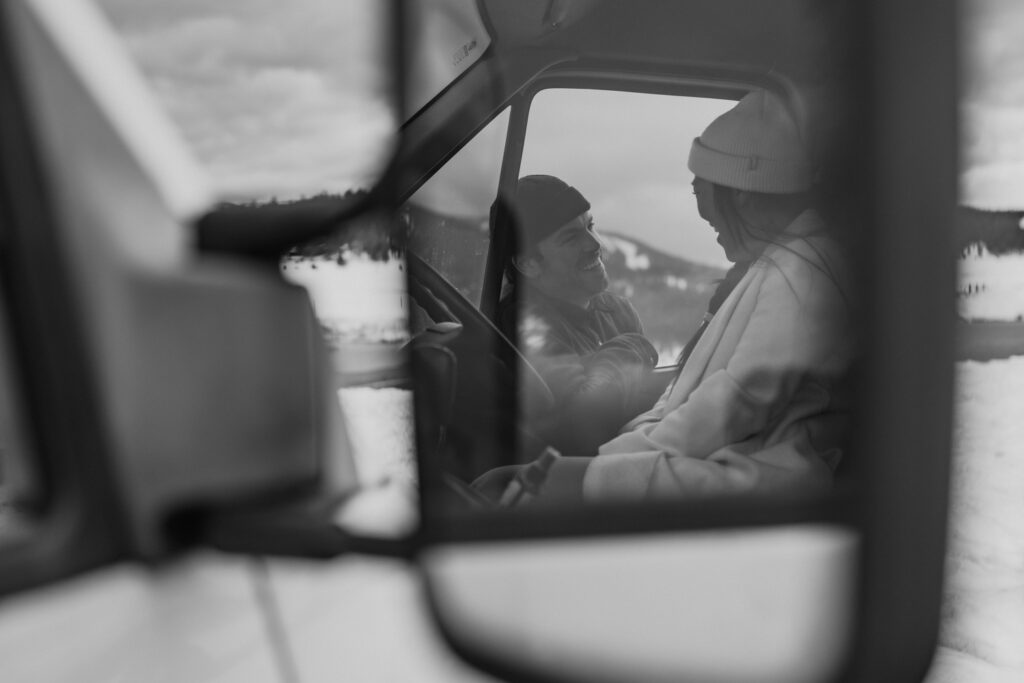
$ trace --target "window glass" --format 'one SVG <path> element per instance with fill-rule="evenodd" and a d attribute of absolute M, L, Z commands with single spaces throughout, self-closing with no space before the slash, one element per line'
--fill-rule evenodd
<path fill-rule="evenodd" d="M 496 197 L 509 117 L 507 110 L 489 124 L 403 205 L 402 213 L 410 225 L 410 249 L 442 275 L 474 304 L 479 304 L 489 243 L 489 222 L 490 208 Z"/>
<path fill-rule="evenodd" d="M 391 153 L 397 127 L 387 3 L 376 0 L 295 0 L 283 3 L 264 0 L 230 0 L 217 3 L 99 0 L 100 5 L 157 97 L 208 172 L 223 201 L 258 208 L 338 200 L 356 202 L 373 187 Z M 280 263 L 284 277 L 308 289 L 333 361 L 328 369 L 345 412 L 361 478 L 368 483 L 383 478 L 412 478 L 411 401 L 402 346 L 408 337 L 404 266 L 392 247 L 389 218 L 370 215 L 341 233 L 294 248 Z"/>
<path fill-rule="evenodd" d="M 329 371 L 343 411 L 361 482 L 369 485 L 387 480 L 406 482 L 415 480 L 411 395 L 405 346 L 409 339 L 409 300 L 406 289 L 405 262 L 398 252 L 390 216 L 367 213 L 337 233 L 294 248 L 281 259 L 280 269 L 285 278 L 308 289 L 330 356 Z"/>
<path fill-rule="evenodd" d="M 626 297 L 639 313 L 645 333 L 659 352 L 659 365 L 672 364 L 700 323 L 717 280 L 722 277 L 730 265 L 710 226 L 698 214 L 691 184 L 693 176 L 686 167 L 690 143 L 715 118 L 736 104 L 731 100 L 580 89 L 548 89 L 537 94 L 531 107 L 520 176 L 540 174 L 555 175 L 579 190 L 590 203 L 595 228 L 603 240 L 610 292 Z"/>

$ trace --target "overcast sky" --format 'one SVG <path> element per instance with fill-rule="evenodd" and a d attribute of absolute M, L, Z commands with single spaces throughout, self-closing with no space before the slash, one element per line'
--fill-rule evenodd
<path fill-rule="evenodd" d="M 163 0 L 99 0 L 150 83 L 227 198 L 288 198 L 328 191 L 340 192 L 370 185 L 386 152 L 394 122 L 387 97 L 388 71 L 381 48 L 380 0 Z"/>
<path fill-rule="evenodd" d="M 962 164 L 961 189 L 963 202 L 983 208 L 1005 208 L 1024 209 L 1024 3 L 1017 0 L 967 0 L 962 8 L 963 52 Z"/>

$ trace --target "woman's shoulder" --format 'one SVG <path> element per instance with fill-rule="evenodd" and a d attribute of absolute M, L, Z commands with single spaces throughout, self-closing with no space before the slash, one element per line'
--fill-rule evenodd
<path fill-rule="evenodd" d="M 759 265 L 765 272 L 765 277 L 782 280 L 801 297 L 814 293 L 825 295 L 834 288 L 840 292 L 844 298 L 850 293 L 850 272 L 847 258 L 841 245 L 834 237 L 824 232 L 814 232 L 806 234 L 792 235 L 786 240 L 772 245 L 762 254 Z"/>
<path fill-rule="evenodd" d="M 840 243 L 830 232 L 826 223 L 817 211 L 810 209 L 802 213 L 779 235 L 779 239 L 765 249 L 760 260 L 766 265 L 772 264 L 782 267 L 821 267 L 846 260 Z"/>
<path fill-rule="evenodd" d="M 791 236 L 767 247 L 759 260 L 763 265 L 773 265 L 783 267 L 813 267 L 846 260 L 843 250 L 835 238 L 827 234 L 820 233 L 807 235 Z"/>

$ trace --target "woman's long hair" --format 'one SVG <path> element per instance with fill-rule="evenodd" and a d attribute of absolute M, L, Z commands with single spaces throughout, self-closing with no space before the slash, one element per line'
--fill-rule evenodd
<path fill-rule="evenodd" d="M 713 203 L 723 225 L 719 226 L 721 230 L 726 232 L 747 254 L 750 262 L 756 261 L 768 246 L 772 245 L 788 251 L 818 270 L 834 283 L 845 300 L 846 293 L 837 276 L 832 272 L 828 259 L 808 241 L 807 246 L 816 253 L 819 258 L 820 264 L 813 261 L 788 246 L 780 237 L 780 232 L 771 232 L 754 225 L 742 215 L 735 203 L 736 189 L 715 183 L 710 183 Z M 808 192 L 793 200 L 809 209 L 817 207 Z M 754 250 L 753 245 L 761 245 Z"/>

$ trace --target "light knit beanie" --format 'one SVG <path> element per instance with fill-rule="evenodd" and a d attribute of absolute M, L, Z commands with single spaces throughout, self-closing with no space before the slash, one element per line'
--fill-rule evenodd
<path fill-rule="evenodd" d="M 814 181 L 814 167 L 797 127 L 783 103 L 773 94 L 764 90 L 756 90 L 747 94 L 733 108 L 716 118 L 692 144 L 688 160 L 688 167 L 697 177 L 732 188 L 761 193 L 798 193 L 810 189 Z"/>

